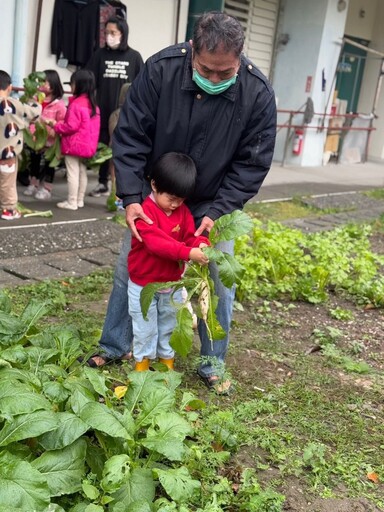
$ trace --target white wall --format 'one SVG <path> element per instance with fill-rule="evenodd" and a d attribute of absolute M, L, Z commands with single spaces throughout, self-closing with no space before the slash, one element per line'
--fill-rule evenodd
<path fill-rule="evenodd" d="M 367 60 L 363 80 L 358 108 L 359 112 L 371 112 L 375 98 L 376 88 L 377 87 L 382 63 L 382 58 L 372 54 Z M 384 77 L 383 75 L 376 113 L 377 117 L 373 125 L 376 129 L 371 135 L 368 153 L 369 160 L 378 161 L 384 160 Z M 372 28 L 370 47 L 380 52 L 384 53 L 384 33 L 383 29 L 384 23 L 384 2 L 381 0 L 377 5 L 374 15 L 375 21 Z"/>
<path fill-rule="evenodd" d="M 308 97 L 313 100 L 315 112 L 322 113 L 331 107 L 330 97 L 334 86 L 334 77 L 341 46 L 341 39 L 344 34 L 344 29 L 347 10 L 341 12 L 337 11 L 337 0 L 286 0 L 282 19 L 279 28 L 280 33 L 289 35 L 289 42 L 277 53 L 273 84 L 278 100 L 278 109 L 296 110 L 303 109 Z M 303 151 L 300 156 L 293 155 L 291 141 L 287 155 L 286 163 L 298 165 L 316 166 L 321 165 L 324 147 L 325 131 L 321 132 L 316 129 L 320 121 L 319 117 L 314 117 L 312 124 L 315 128 L 306 129 Z M 282 161 L 287 129 L 282 128 L 278 134 L 275 155 L 275 160 Z M 279 114 L 278 121 L 280 125 L 288 120 L 288 114 Z M 297 115 L 293 120 L 295 124 L 303 124 L 303 115 Z M 312 78 L 312 86 L 307 93 L 306 86 L 308 77 Z M 322 79 L 323 69 L 326 82 L 324 92 L 322 88 Z"/>
<path fill-rule="evenodd" d="M 174 44 L 176 37 L 175 33 L 177 8 L 177 0 L 146 0 L 140 2 L 136 0 L 123 0 L 127 7 L 127 19 L 130 31 L 128 44 L 141 53 L 144 60 L 164 47 Z M 54 0 L 43 0 L 43 5 L 37 59 L 37 70 L 56 69 L 63 81 L 68 81 L 71 74 L 75 69 L 72 65 L 64 69 L 57 66 L 55 56 L 50 54 L 50 39 Z M 181 0 L 179 32 L 177 38 L 179 42 L 184 41 L 186 31 L 188 8 L 188 0 Z M 31 0 L 35 6 L 37 10 L 37 0 Z M 1 4 L 10 0 L 0 0 Z"/>
<path fill-rule="evenodd" d="M 12 74 L 13 50 L 14 24 L 15 0 L 0 0 L 1 20 L 2 18 L 1 28 L 2 34 L 1 41 L 2 50 L 0 53 L 0 69 Z"/>
<path fill-rule="evenodd" d="M 382 3 L 382 0 L 378 1 L 379 0 L 349 0 L 349 4 L 346 22 L 345 31 L 346 35 L 352 36 L 371 41 L 373 36 L 373 29 L 376 18 L 376 10 L 378 6 L 378 3 Z"/>
<path fill-rule="evenodd" d="M 147 0 L 143 1 L 133 0 L 124 0 L 127 7 L 127 18 L 130 29 L 129 41 L 131 46 L 140 52 L 144 60 L 161 49 L 173 44 L 176 42 L 181 42 L 185 40 L 188 11 L 188 0 L 181 0 L 180 19 L 180 28 L 176 39 L 176 26 L 177 4 L 177 0 Z"/>

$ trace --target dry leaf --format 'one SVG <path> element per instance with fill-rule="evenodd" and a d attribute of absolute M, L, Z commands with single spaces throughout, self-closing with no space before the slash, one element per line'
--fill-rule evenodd
<path fill-rule="evenodd" d="M 379 482 L 379 477 L 377 473 L 373 472 L 370 472 L 366 474 L 368 479 L 376 484 L 380 483 Z"/>

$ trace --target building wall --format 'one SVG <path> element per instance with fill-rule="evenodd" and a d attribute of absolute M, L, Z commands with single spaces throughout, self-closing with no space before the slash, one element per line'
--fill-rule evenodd
<path fill-rule="evenodd" d="M 145 60 L 152 54 L 169 45 L 185 40 L 188 9 L 188 0 L 180 0 L 179 30 L 176 35 L 176 24 L 178 0 L 147 0 L 140 2 L 133 0 L 123 0 L 127 8 L 127 18 L 130 30 L 129 43 L 132 47 L 140 52 Z M 6 20 L 4 27 L 6 39 L 9 43 L 7 47 L 8 51 L 0 53 L 0 68 L 8 71 L 12 76 L 17 75 L 18 78 L 14 85 L 22 86 L 22 79 L 32 71 L 33 54 L 38 0 L 0 0 L 2 20 Z M 50 53 L 50 42 L 51 26 L 54 7 L 54 0 L 43 0 L 38 41 L 36 70 L 57 69 L 62 81 L 68 81 L 71 74 L 76 68 L 72 66 L 61 68 L 57 66 L 56 57 Z M 25 23 L 25 31 L 21 34 L 17 34 L 16 49 L 20 55 L 18 59 L 14 60 L 15 48 L 14 37 L 15 33 L 14 26 L 21 13 Z"/>
<path fill-rule="evenodd" d="M 339 13 L 336 0 L 285 0 L 283 7 L 277 40 L 286 41 L 285 45 L 279 44 L 274 72 L 273 84 L 278 100 L 278 109 L 303 110 L 308 98 L 312 99 L 315 113 L 323 113 L 331 107 L 330 99 L 334 88 L 334 77 L 341 47 L 341 40 L 343 36 L 347 9 Z M 311 125 L 315 128 L 307 128 L 302 153 L 298 156 L 292 155 L 292 140 L 288 138 L 288 150 L 286 154 L 286 163 L 313 166 L 321 165 L 322 161 L 326 132 L 318 129 L 322 122 L 321 117 L 314 117 Z M 284 154 L 284 147 L 287 140 L 287 129 L 281 128 L 278 134 L 275 155 L 276 161 L 282 161 Z M 283 113 L 278 116 L 279 125 L 288 122 L 288 114 Z M 302 124 L 304 115 L 300 114 L 293 118 L 293 124 Z"/>
<path fill-rule="evenodd" d="M 376 96 L 380 73 L 383 60 L 381 56 L 368 53 L 363 79 L 358 108 L 358 112 L 363 113 L 371 113 L 375 108 L 377 117 L 373 125 L 376 129 L 371 135 L 368 153 L 370 160 L 379 161 L 384 159 L 384 77 L 383 75 L 380 93 Z M 384 54 L 384 2 L 375 0 L 351 0 L 350 8 L 348 14 L 345 32 L 349 35 L 363 38 L 370 41 L 369 47 L 374 49 Z M 360 12 L 362 8 L 366 15 L 361 19 Z M 373 106 L 377 100 L 377 107 Z"/>
<path fill-rule="evenodd" d="M 345 34 L 348 35 L 371 41 L 373 36 L 373 30 L 376 17 L 376 12 L 378 5 L 378 0 L 349 0 L 349 5 L 347 11 L 347 16 L 345 28 Z"/>

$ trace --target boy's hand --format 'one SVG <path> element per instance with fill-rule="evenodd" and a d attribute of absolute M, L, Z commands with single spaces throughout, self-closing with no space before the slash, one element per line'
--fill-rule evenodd
<path fill-rule="evenodd" d="M 189 259 L 200 264 L 201 265 L 206 265 L 210 262 L 208 258 L 203 252 L 200 248 L 194 248 L 190 250 Z"/>

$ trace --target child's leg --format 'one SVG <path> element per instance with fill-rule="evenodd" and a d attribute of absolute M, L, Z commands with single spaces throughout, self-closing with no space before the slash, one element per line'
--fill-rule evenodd
<path fill-rule="evenodd" d="M 88 181 L 87 174 L 87 169 L 85 164 L 80 161 L 80 167 L 79 186 L 77 200 L 78 205 L 80 204 L 84 204 L 84 199 Z"/>
<path fill-rule="evenodd" d="M 141 310 L 140 299 L 140 294 L 143 287 L 137 285 L 130 280 L 129 279 L 128 288 L 128 294 L 129 314 L 131 315 L 133 332 L 133 353 L 135 361 L 140 362 L 144 359 L 155 359 L 158 334 L 157 329 L 157 302 L 155 298 L 149 307 L 147 320 L 144 320 Z"/>
<path fill-rule="evenodd" d="M 179 303 L 183 303 L 182 290 L 177 290 L 173 295 L 170 293 L 158 293 L 158 333 L 157 356 L 162 359 L 172 359 L 175 353 L 169 344 L 169 340 L 176 325 L 176 309 L 173 302 Z"/>
<path fill-rule="evenodd" d="M 65 162 L 67 170 L 68 192 L 68 203 L 72 206 L 77 208 L 77 200 L 79 187 L 80 177 L 80 159 L 77 157 L 66 155 L 65 158 Z"/>
<path fill-rule="evenodd" d="M 42 179 L 43 185 L 47 190 L 52 191 L 54 178 L 55 174 L 55 168 L 50 166 L 48 161 L 45 161 L 43 168 L 43 175 Z"/>
<path fill-rule="evenodd" d="M 41 160 L 42 156 L 41 153 L 31 150 L 30 151 L 30 184 L 37 186 L 38 186 L 39 183 L 42 176 L 41 164 Z"/>
<path fill-rule="evenodd" d="M 14 159 L 4 160 L 0 160 L 0 204 L 2 209 L 9 210 L 15 210 L 17 206 L 18 199 L 16 182 L 17 178 L 17 160 L 15 157 Z"/>

